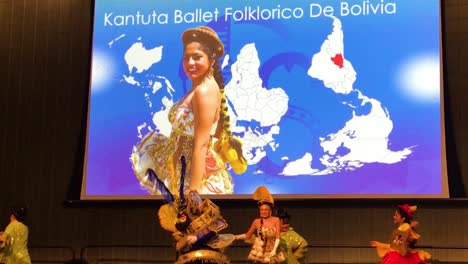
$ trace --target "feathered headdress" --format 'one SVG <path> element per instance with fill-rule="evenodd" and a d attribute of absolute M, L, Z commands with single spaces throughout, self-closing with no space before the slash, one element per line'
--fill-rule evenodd
<path fill-rule="evenodd" d="M 158 190 L 166 201 L 167 202 L 172 205 L 173 204 L 175 200 L 174 196 L 166 186 L 163 181 L 160 180 L 153 169 L 149 168 L 146 173 L 146 175 L 149 181 L 153 183 L 153 189 Z"/>
<path fill-rule="evenodd" d="M 272 206 L 274 205 L 274 200 L 268 189 L 264 186 L 259 186 L 255 191 L 253 194 L 253 199 L 257 201 L 257 203 L 259 206 L 263 204 L 268 204 Z"/>
<path fill-rule="evenodd" d="M 164 182 L 159 179 L 154 170 L 150 169 L 147 170 L 147 175 L 150 180 L 155 183 L 154 186 L 162 195 L 168 204 L 161 206 L 158 212 L 158 216 L 160 221 L 160 225 L 166 230 L 172 232 L 176 232 L 177 230 L 175 226 L 177 219 L 178 215 L 181 210 L 185 210 L 187 205 L 184 193 L 184 182 L 186 170 L 186 161 L 184 155 L 181 158 L 182 167 L 181 165 L 181 175 L 179 191 L 178 197 L 173 195 L 164 183 Z"/>

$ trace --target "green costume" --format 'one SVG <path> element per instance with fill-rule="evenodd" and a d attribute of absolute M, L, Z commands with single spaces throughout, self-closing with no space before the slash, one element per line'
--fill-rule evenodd
<path fill-rule="evenodd" d="M 305 258 L 305 254 L 308 250 L 307 247 L 308 245 L 307 241 L 290 227 L 289 227 L 287 231 L 281 232 L 281 236 L 280 245 L 284 252 L 286 252 L 286 260 L 281 264 L 299 264 L 304 263 Z"/>
<path fill-rule="evenodd" d="M 5 242 L 4 246 L 0 252 L 4 255 L 0 258 L 4 263 L 9 264 L 31 264 L 30 256 L 29 255 L 27 246 L 28 240 L 28 227 L 22 223 L 18 221 L 12 221 L 5 230 L 3 234 L 3 239 Z"/>

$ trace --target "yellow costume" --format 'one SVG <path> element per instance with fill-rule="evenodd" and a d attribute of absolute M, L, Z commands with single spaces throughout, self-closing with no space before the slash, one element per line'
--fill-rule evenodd
<path fill-rule="evenodd" d="M 2 236 L 2 240 L 4 241 L 3 246 L 0 252 L 0 262 L 8 264 L 31 264 L 31 262 L 27 247 L 28 239 L 28 227 L 22 223 L 18 221 L 14 221 L 9 224 L 5 230 Z"/>
<path fill-rule="evenodd" d="M 218 232 L 226 228 L 228 225 L 222 216 L 218 206 L 216 206 L 210 199 L 201 200 L 197 193 L 192 191 L 187 196 L 186 204 L 181 206 L 179 198 L 173 205 L 168 204 L 164 205 L 159 209 L 158 214 L 161 226 L 168 231 L 171 232 L 173 237 L 176 241 L 176 246 L 179 256 L 175 264 L 201 263 L 212 264 L 226 264 L 230 263 L 226 255 L 222 251 L 233 242 L 235 238 L 233 234 L 218 234 Z M 178 223 L 182 214 L 189 219 L 188 225 L 184 228 L 179 228 Z M 190 236 L 198 238 L 196 242 L 190 245 L 186 243 Z"/>
<path fill-rule="evenodd" d="M 169 120 L 172 125 L 172 130 L 169 138 L 158 132 L 150 132 L 144 137 L 140 144 L 134 147 L 133 153 L 131 159 L 134 171 L 143 186 L 152 194 L 159 194 L 155 187 L 154 182 L 147 177 L 146 173 L 149 168 L 154 170 L 156 174 L 165 184 L 171 192 L 175 193 L 179 187 L 180 179 L 180 165 L 179 161 L 181 156 L 185 156 L 187 163 L 187 167 L 186 178 L 184 184 L 184 189 L 187 189 L 190 183 L 190 168 L 193 146 L 194 124 L 194 117 L 190 108 L 181 104 L 177 103 L 170 109 L 169 116 Z M 229 194 L 233 193 L 233 184 L 231 176 L 227 170 L 226 165 L 214 150 L 210 147 L 207 153 L 205 163 L 205 175 L 202 181 L 202 185 L 201 194 Z M 216 130 L 216 124 L 214 124 L 212 131 Z"/>

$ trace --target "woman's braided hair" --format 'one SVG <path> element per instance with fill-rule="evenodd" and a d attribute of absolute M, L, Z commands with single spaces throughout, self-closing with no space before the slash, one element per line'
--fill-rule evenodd
<path fill-rule="evenodd" d="M 221 103 L 220 118 L 219 118 L 216 131 L 214 136 L 219 140 L 215 144 L 214 149 L 218 152 L 225 162 L 229 162 L 233 168 L 234 171 L 239 174 L 244 173 L 247 167 L 247 162 L 242 151 L 242 143 L 240 139 L 232 134 L 230 121 L 229 110 L 225 93 L 225 86 L 220 64 L 218 60 L 224 53 L 224 46 L 223 44 L 214 30 L 205 26 L 199 26 L 199 27 L 186 30 L 182 36 L 184 47 L 191 42 L 198 42 L 203 46 L 204 50 L 214 62 L 212 69 L 213 70 L 212 74 L 219 87 L 222 96 Z"/>

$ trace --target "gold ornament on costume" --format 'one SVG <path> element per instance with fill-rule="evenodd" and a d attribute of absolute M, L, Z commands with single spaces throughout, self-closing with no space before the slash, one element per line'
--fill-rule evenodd
<path fill-rule="evenodd" d="M 241 139 L 237 137 L 232 134 L 231 127 L 228 104 L 227 103 L 227 99 L 225 95 L 223 78 L 220 70 L 219 69 L 219 64 L 216 62 L 218 66 L 217 67 L 214 76 L 219 86 L 222 95 L 221 104 L 220 118 L 218 122 L 216 131 L 215 136 L 218 140 L 214 143 L 213 148 L 220 156 L 225 163 L 229 163 L 236 174 L 240 174 L 244 173 L 247 169 L 248 164 L 243 154 L 242 145 Z"/>
<path fill-rule="evenodd" d="M 158 211 L 158 215 L 161 227 L 170 232 L 177 232 L 177 230 L 175 226 L 177 221 L 177 208 L 174 206 L 168 204 L 162 205 Z"/>
<path fill-rule="evenodd" d="M 201 263 L 199 262 L 206 263 L 226 264 L 230 263 L 229 259 L 223 254 L 222 253 L 210 250 L 197 250 L 181 255 L 174 264 L 182 264 Z"/>
<path fill-rule="evenodd" d="M 241 174 L 245 172 L 247 168 L 247 162 L 242 153 L 242 144 L 241 139 L 231 134 L 229 136 L 225 131 L 218 140 L 214 143 L 213 148 L 220 156 L 225 163 L 229 163 L 233 169 L 236 174 Z"/>
<path fill-rule="evenodd" d="M 228 226 L 226 221 L 222 217 L 218 206 L 217 206 L 212 202 L 207 199 L 203 201 L 203 207 L 204 207 L 203 211 L 200 215 L 194 216 L 189 216 L 192 220 L 187 230 L 187 234 L 197 234 L 202 231 L 206 229 L 213 231 L 218 232 L 224 229 Z"/>

